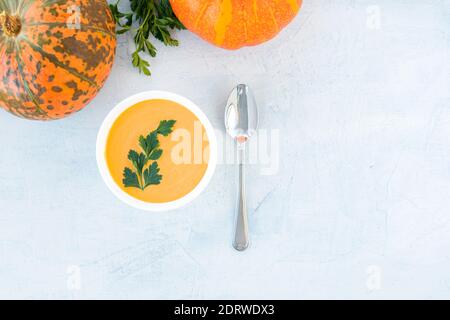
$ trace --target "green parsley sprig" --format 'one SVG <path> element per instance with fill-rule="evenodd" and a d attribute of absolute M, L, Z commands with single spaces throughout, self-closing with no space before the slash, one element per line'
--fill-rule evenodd
<path fill-rule="evenodd" d="M 179 42 L 171 36 L 170 31 L 175 29 L 180 30 L 185 28 L 175 15 L 170 5 L 169 0 L 130 0 L 131 12 L 127 13 L 120 12 L 118 6 L 121 0 L 117 0 L 116 4 L 109 4 L 114 18 L 118 26 L 117 34 L 123 34 L 131 31 L 135 31 L 134 40 L 136 48 L 132 55 L 132 64 L 142 73 L 148 76 L 152 75 L 149 69 L 150 63 L 141 57 L 140 53 L 147 53 L 154 58 L 157 53 L 156 48 L 149 39 L 151 35 L 168 46 L 178 46 Z M 136 29 L 133 28 L 134 25 L 138 25 Z"/>
<path fill-rule="evenodd" d="M 142 136 L 139 137 L 139 145 L 142 150 L 140 153 L 134 150 L 129 150 L 128 157 L 133 166 L 134 170 L 126 167 L 123 172 L 123 183 L 126 188 L 137 188 L 143 190 L 152 185 L 159 185 L 163 178 L 160 174 L 160 169 L 156 161 L 160 159 L 163 153 L 162 148 L 161 150 L 158 135 L 167 136 L 173 132 L 173 128 L 176 122 L 175 120 L 162 120 L 157 129 L 148 134 L 146 137 Z M 148 166 L 147 166 L 149 162 L 153 162 Z"/>

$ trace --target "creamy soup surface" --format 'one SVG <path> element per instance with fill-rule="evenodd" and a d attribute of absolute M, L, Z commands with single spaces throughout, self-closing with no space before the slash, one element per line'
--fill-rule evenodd
<path fill-rule="evenodd" d="M 192 191 L 201 181 L 207 170 L 209 158 L 209 141 L 204 127 L 196 116 L 189 110 L 183 106 L 173 101 L 156 99 L 141 102 L 129 108 L 118 117 L 112 126 L 107 140 L 105 154 L 107 165 L 116 184 L 132 197 L 150 203 L 164 203 L 178 200 Z M 164 152 L 157 162 L 160 168 L 159 174 L 163 176 L 160 185 L 152 185 L 144 190 L 124 186 L 123 181 L 124 168 L 135 169 L 128 158 L 130 148 L 139 152 L 143 151 L 139 146 L 139 139 L 141 135 L 146 136 L 157 128 L 161 120 L 176 120 L 173 133 L 166 137 L 159 135 L 160 147 Z"/>

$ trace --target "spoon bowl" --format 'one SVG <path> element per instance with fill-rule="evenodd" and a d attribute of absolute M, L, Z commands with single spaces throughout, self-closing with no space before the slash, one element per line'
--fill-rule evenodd
<path fill-rule="evenodd" d="M 228 100 L 225 115 L 225 124 L 228 134 L 235 139 L 244 139 L 247 141 L 251 136 L 255 134 L 258 126 L 258 112 L 256 102 L 253 94 L 248 86 L 243 84 L 241 84 L 234 88 Z"/>

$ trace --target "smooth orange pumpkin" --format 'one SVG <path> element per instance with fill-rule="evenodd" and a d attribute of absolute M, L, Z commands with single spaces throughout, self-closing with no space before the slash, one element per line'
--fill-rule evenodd
<path fill-rule="evenodd" d="M 188 29 L 207 41 L 217 46 L 227 49 L 236 49 L 246 46 L 252 46 L 260 44 L 269 40 L 276 36 L 280 31 L 290 23 L 299 11 L 302 4 L 302 0 L 170 0 L 171 5 L 176 15 L 185 26 Z"/>
<path fill-rule="evenodd" d="M 103 85 L 110 72 L 114 59 L 116 46 L 115 23 L 106 1 L 99 0 L 0 0 L 0 106 L 17 116 L 29 119 L 44 120 L 59 119 L 80 110 L 93 99 Z"/>

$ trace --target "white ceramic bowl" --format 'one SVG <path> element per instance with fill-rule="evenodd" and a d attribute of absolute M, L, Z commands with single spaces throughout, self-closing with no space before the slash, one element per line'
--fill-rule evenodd
<path fill-rule="evenodd" d="M 148 91 L 130 97 L 121 102 L 108 114 L 100 128 L 97 139 L 96 152 L 97 162 L 100 173 L 104 181 L 114 195 L 127 204 L 138 209 L 149 211 L 165 211 L 177 209 L 186 205 L 191 202 L 201 194 L 207 186 L 213 176 L 217 163 L 217 142 L 214 130 L 210 122 L 206 116 L 198 106 L 188 99 L 173 93 L 162 91 Z M 173 101 L 183 106 L 195 114 L 203 125 L 209 138 L 210 156 L 208 166 L 205 174 L 198 185 L 189 193 L 180 199 L 171 202 L 161 203 L 150 203 L 139 200 L 131 196 L 122 190 L 114 181 L 107 166 L 105 155 L 106 144 L 109 133 L 112 126 L 116 120 L 124 111 L 140 102 L 155 99 L 161 99 Z"/>

